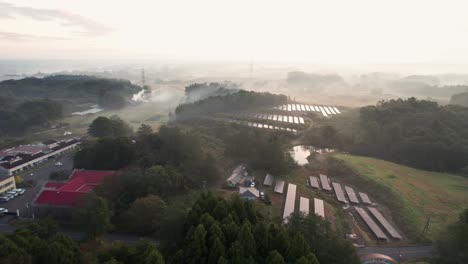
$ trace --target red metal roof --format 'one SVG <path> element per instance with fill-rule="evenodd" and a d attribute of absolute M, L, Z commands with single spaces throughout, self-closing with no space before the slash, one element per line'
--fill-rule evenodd
<path fill-rule="evenodd" d="M 103 171 L 81 170 L 75 170 L 67 183 L 47 182 L 44 187 L 47 188 L 54 188 L 54 190 L 43 190 L 36 200 L 34 204 L 42 205 L 65 206 L 75 206 L 81 196 L 93 190 L 98 185 L 102 183 L 109 176 L 115 175 L 115 171 Z"/>

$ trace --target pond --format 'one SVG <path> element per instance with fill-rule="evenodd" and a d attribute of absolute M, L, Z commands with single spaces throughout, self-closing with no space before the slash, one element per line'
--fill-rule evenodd
<path fill-rule="evenodd" d="M 299 165 L 303 165 L 308 164 L 308 160 L 307 159 L 310 155 L 311 153 L 310 148 L 311 150 L 311 146 L 305 146 L 299 145 L 301 146 L 295 146 L 290 153 L 293 158 Z"/>

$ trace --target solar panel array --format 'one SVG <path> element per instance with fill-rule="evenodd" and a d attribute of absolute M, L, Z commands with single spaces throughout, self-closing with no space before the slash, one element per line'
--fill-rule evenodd
<path fill-rule="evenodd" d="M 320 181 L 322 185 L 322 189 L 329 191 L 333 190 L 332 189 L 328 180 L 328 177 L 326 175 L 320 174 Z"/>
<path fill-rule="evenodd" d="M 315 198 L 314 199 L 314 212 L 317 216 L 318 215 L 324 218 L 325 218 L 324 205 L 324 204 L 323 200 Z"/>
<path fill-rule="evenodd" d="M 275 108 L 277 109 L 290 112 L 320 112 L 324 117 L 334 115 L 341 114 L 341 113 L 336 107 L 328 106 L 317 106 L 313 105 L 295 104 L 289 104 L 285 105 L 282 105 Z"/>
<path fill-rule="evenodd" d="M 305 124 L 305 121 L 303 117 L 301 117 L 286 115 L 267 114 L 261 113 L 239 113 L 234 115 L 244 118 L 253 119 L 271 120 L 274 121 L 290 123 L 299 124 Z"/>
<path fill-rule="evenodd" d="M 368 204 L 372 204 L 372 203 L 369 198 L 367 194 L 365 193 L 359 192 L 359 195 L 361 199 L 363 202 L 364 203 Z"/>
<path fill-rule="evenodd" d="M 309 199 L 304 197 L 300 197 L 300 201 L 299 210 L 300 212 L 304 213 L 304 215 L 310 214 L 309 213 Z"/>
<path fill-rule="evenodd" d="M 356 195 L 356 194 L 352 188 L 348 186 L 345 186 L 345 190 L 348 196 L 349 200 L 353 203 L 359 204 L 359 201 Z"/>
<path fill-rule="evenodd" d="M 266 186 L 271 186 L 273 184 L 273 180 L 274 180 L 273 176 L 269 174 L 268 173 L 265 177 L 263 185 L 264 184 Z"/>
<path fill-rule="evenodd" d="M 376 208 L 368 207 L 368 208 L 371 213 L 378 221 L 390 235 L 392 237 L 396 239 L 402 239 L 402 237 L 395 229 L 382 215 Z"/>
<path fill-rule="evenodd" d="M 388 240 L 388 238 L 383 232 L 377 225 L 374 221 L 367 213 L 364 209 L 359 207 L 355 207 L 356 210 L 360 216 L 372 231 L 377 238 L 383 240 Z"/>
<path fill-rule="evenodd" d="M 335 191 L 336 196 L 339 202 L 347 203 L 347 201 L 345 197 L 344 193 L 340 184 L 335 182 L 332 183 L 332 184 Z"/>
<path fill-rule="evenodd" d="M 274 192 L 282 194 L 284 189 L 284 186 L 285 182 L 281 180 L 278 180 L 276 183 L 274 190 Z"/>
<path fill-rule="evenodd" d="M 288 219 L 288 218 L 294 211 L 295 204 L 296 190 L 296 185 L 294 184 L 288 184 L 288 188 L 286 198 L 285 206 L 283 214 L 283 221 L 287 223 Z"/>
<path fill-rule="evenodd" d="M 314 188 L 320 189 L 319 184 L 317 177 L 311 176 L 310 175 L 309 180 L 310 186 Z"/>

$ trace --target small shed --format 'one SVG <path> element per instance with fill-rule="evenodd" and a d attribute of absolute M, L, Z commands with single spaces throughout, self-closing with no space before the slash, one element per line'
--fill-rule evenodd
<path fill-rule="evenodd" d="M 271 186 L 273 184 L 273 180 L 274 180 L 273 176 L 269 174 L 268 173 L 265 177 L 263 185 L 264 184 L 266 186 Z"/>

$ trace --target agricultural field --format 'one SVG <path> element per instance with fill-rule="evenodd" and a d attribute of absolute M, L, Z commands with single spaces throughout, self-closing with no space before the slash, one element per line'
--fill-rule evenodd
<path fill-rule="evenodd" d="M 421 233 L 427 221 L 428 217 L 431 217 L 430 224 L 426 237 L 433 240 L 437 234 L 449 223 L 456 221 L 458 215 L 464 208 L 468 208 L 468 178 L 450 174 L 433 172 L 420 170 L 377 159 L 343 154 L 335 154 L 335 158 L 343 161 L 355 172 L 356 176 L 362 178 L 357 181 L 356 186 L 367 187 L 367 191 L 371 197 L 378 197 L 377 202 L 388 204 L 392 214 L 392 217 L 400 223 L 404 223 L 416 233 Z M 380 190 L 389 190 L 392 195 L 388 199 L 399 199 L 403 208 L 392 208 L 392 201 L 383 201 L 385 197 Z M 367 181 L 373 183 L 364 186 Z"/>

